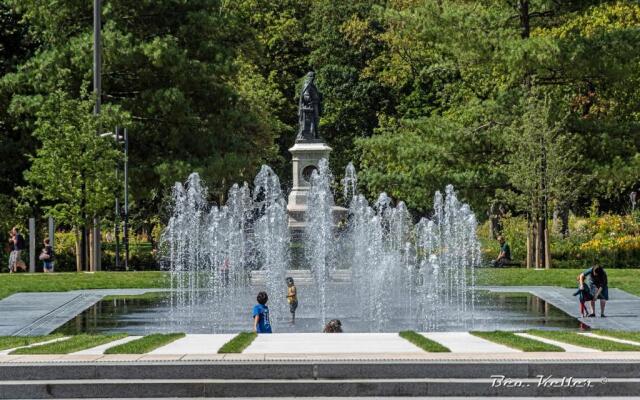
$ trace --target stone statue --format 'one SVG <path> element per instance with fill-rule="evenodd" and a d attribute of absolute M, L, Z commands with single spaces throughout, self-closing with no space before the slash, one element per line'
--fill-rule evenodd
<path fill-rule="evenodd" d="M 320 139 L 319 134 L 319 121 L 321 105 L 321 97 L 319 92 L 314 83 L 315 77 L 315 72 L 309 72 L 306 77 L 300 96 L 298 113 L 299 119 L 299 130 L 296 138 L 296 142 L 303 141 L 317 141 Z"/>

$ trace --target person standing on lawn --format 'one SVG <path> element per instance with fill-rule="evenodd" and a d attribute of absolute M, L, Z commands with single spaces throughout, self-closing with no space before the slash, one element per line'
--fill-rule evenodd
<path fill-rule="evenodd" d="M 43 242 L 44 246 L 40 255 L 39 258 L 43 263 L 43 273 L 52 273 L 54 269 L 54 254 L 52 246 L 50 245 L 50 241 L 47 237 Z"/>
<path fill-rule="evenodd" d="M 580 290 L 583 290 L 586 286 L 591 295 L 591 299 L 592 312 L 588 317 L 595 317 L 595 301 L 599 299 L 600 301 L 601 317 L 606 317 L 605 312 L 606 301 L 608 301 L 608 280 L 606 272 L 600 265 L 596 265 L 581 273 L 579 277 L 580 286 Z"/>

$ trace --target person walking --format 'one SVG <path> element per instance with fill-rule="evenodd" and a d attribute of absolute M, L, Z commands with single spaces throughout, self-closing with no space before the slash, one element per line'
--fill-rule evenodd
<path fill-rule="evenodd" d="M 23 251 L 25 247 L 25 243 L 24 238 L 20 233 L 17 227 L 13 227 L 11 231 L 11 237 L 9 241 L 11 246 L 11 251 L 9 261 L 9 269 L 10 273 L 17 272 L 18 267 L 24 271 L 27 269 L 26 264 L 22 260 L 21 256 Z"/>

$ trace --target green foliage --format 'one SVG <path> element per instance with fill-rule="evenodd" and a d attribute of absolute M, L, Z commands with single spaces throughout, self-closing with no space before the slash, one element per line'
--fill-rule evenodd
<path fill-rule="evenodd" d="M 185 333 L 169 333 L 167 334 L 151 334 L 138 339 L 109 348 L 105 350 L 104 354 L 144 354 L 184 337 Z"/>
<path fill-rule="evenodd" d="M 34 346 L 26 348 L 18 348 L 9 354 L 67 354 L 94 347 L 120 339 L 124 338 L 128 335 L 126 334 L 94 335 L 82 334 L 81 335 L 73 336 L 68 339 L 51 343 Z"/>
<path fill-rule="evenodd" d="M 519 350 L 527 352 L 564 352 L 565 350 L 560 347 L 517 335 L 512 332 L 500 331 L 485 332 L 481 331 L 473 331 L 469 333 L 481 338 Z"/>
<path fill-rule="evenodd" d="M 413 331 L 403 331 L 399 332 L 399 336 L 405 339 L 418 347 L 423 350 L 429 352 L 451 352 L 448 348 Z"/>
<path fill-rule="evenodd" d="M 551 241 L 551 252 L 555 267 L 573 268 L 580 267 L 588 267 L 596 263 L 608 268 L 636 268 L 640 266 L 640 213 L 636 212 L 625 216 L 606 214 L 599 216 L 595 215 L 587 218 L 573 216 L 569 217 L 569 236 L 564 236 L 556 230 L 552 230 L 550 237 Z M 522 261 L 526 256 L 527 220 L 523 217 L 517 217 L 507 216 L 501 219 L 502 231 L 511 248 L 513 260 Z M 499 251 L 499 244 L 489 236 L 489 223 L 487 220 L 478 231 L 478 235 L 481 241 L 484 260 L 495 258 Z M 548 221 L 551 226 L 553 221 Z"/>
<path fill-rule="evenodd" d="M 75 226 L 81 226 L 88 216 L 102 214 L 112 201 L 115 181 L 113 174 L 119 153 L 113 148 L 112 142 L 96 135 L 99 126 L 114 126 L 124 122 L 116 109 L 105 107 L 98 118 L 92 114 L 93 103 L 89 100 L 72 100 L 63 91 L 56 91 L 39 103 L 39 109 L 36 113 L 34 136 L 42 144 L 31 161 L 31 168 L 24 174 L 29 185 L 21 190 L 26 201 L 22 207 L 32 207 L 31 202 L 46 204 L 44 211 L 55 218 L 59 223 Z"/>
<path fill-rule="evenodd" d="M 257 338 L 257 334 L 253 332 L 242 332 L 237 335 L 232 339 L 223 345 L 218 351 L 218 353 L 241 353 Z"/>

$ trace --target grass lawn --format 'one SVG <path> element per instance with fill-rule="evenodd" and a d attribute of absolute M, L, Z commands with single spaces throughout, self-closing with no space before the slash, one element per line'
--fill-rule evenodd
<path fill-rule="evenodd" d="M 166 298 L 170 294 L 166 292 L 161 291 L 157 292 L 147 292 L 142 294 L 136 295 L 112 295 L 103 297 L 103 301 L 116 300 L 153 300 Z"/>
<path fill-rule="evenodd" d="M 593 330 L 592 333 L 603 336 L 608 336 L 614 338 L 626 340 L 633 341 L 640 343 L 640 332 L 613 331 L 611 330 Z"/>
<path fill-rule="evenodd" d="M 4 350 L 13 348 L 26 346 L 37 343 L 56 339 L 64 336 L 61 334 L 52 334 L 54 335 L 40 336 L 29 337 L 15 336 L 6 336 L 0 337 L 0 350 Z"/>
<path fill-rule="evenodd" d="M 403 331 L 399 333 L 399 336 L 403 338 L 425 351 L 430 352 L 450 352 L 450 349 L 413 331 Z"/>
<path fill-rule="evenodd" d="M 185 333 L 171 333 L 167 334 L 153 334 L 116 346 L 109 348 L 105 351 L 105 354 L 142 354 L 147 353 L 157 348 L 161 347 L 185 336 Z"/>
<path fill-rule="evenodd" d="M 535 340 L 519 336 L 512 332 L 500 331 L 485 332 L 483 331 L 473 331 L 469 333 L 480 338 L 490 341 L 510 347 L 519 350 L 526 352 L 564 352 L 564 349 L 560 347 Z"/>
<path fill-rule="evenodd" d="M 96 335 L 81 334 L 62 341 L 25 348 L 17 349 L 9 354 L 67 354 L 94 347 L 116 340 L 121 339 L 127 336 L 126 334 Z"/>
<path fill-rule="evenodd" d="M 584 269 L 559 269 L 537 270 L 522 268 L 483 268 L 477 270 L 477 278 L 476 282 L 478 285 L 501 286 L 515 286 L 532 285 L 557 286 L 571 288 L 577 287 L 577 277 Z M 639 296 L 640 296 L 640 279 L 638 279 L 639 269 L 606 269 L 609 285 L 612 288 L 617 288 Z"/>
<path fill-rule="evenodd" d="M 576 332 L 570 331 L 558 331 L 536 330 L 529 330 L 527 333 L 537 336 L 582 347 L 605 351 L 640 351 L 640 345 L 638 346 L 627 344 L 581 335 Z"/>
<path fill-rule="evenodd" d="M 223 345 L 218 351 L 218 353 L 241 353 L 254 341 L 257 336 L 257 334 L 253 332 L 242 332 Z"/>
<path fill-rule="evenodd" d="M 14 274 L 2 274 L 0 281 L 0 299 L 18 292 L 54 292 L 85 289 L 141 288 L 161 288 L 167 286 L 167 274 L 159 271 L 142 271 L 140 272 L 110 272 L 82 273 L 26 274 L 22 273 Z"/>

